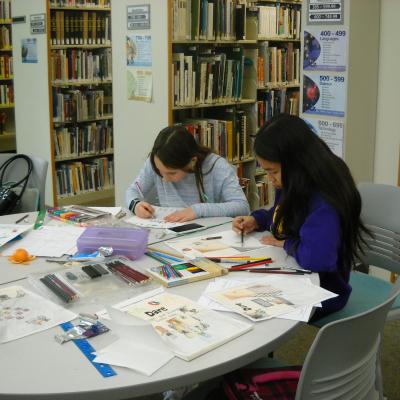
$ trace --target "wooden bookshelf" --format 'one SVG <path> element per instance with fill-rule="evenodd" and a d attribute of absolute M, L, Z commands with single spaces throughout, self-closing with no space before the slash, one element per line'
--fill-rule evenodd
<path fill-rule="evenodd" d="M 12 46 L 12 16 L 11 12 L 12 4 L 12 0 L 0 0 L 0 12 L 1 42 L 3 46 L 0 50 L 0 86 L 3 93 L 7 92 L 7 98 L 0 104 L 1 118 L 4 121 L 0 130 L 4 132 L 2 135 L 0 132 L 0 152 L 16 152 L 16 147 L 14 99 L 13 65 Z"/>
<path fill-rule="evenodd" d="M 101 205 L 114 205 L 114 170 L 112 92 L 112 79 L 111 72 L 108 68 L 111 63 L 111 7 L 60 5 L 63 1 L 53 2 L 48 0 L 47 9 L 49 33 L 48 38 L 48 50 L 50 109 L 53 188 L 54 205 L 80 204 Z M 79 64 L 85 59 L 90 59 L 89 65 L 101 64 L 99 69 L 88 70 Z M 76 108 L 75 104 L 82 104 L 82 109 Z"/>
<path fill-rule="evenodd" d="M 171 79 L 169 84 L 170 102 L 169 112 L 171 123 L 184 123 L 199 140 L 224 156 L 238 168 L 238 175 L 242 181 L 249 181 L 249 186 L 246 192 L 252 209 L 265 205 L 260 203 L 255 177 L 256 164 L 252 149 L 252 137 L 260 126 L 258 106 L 263 99 L 263 92 L 288 93 L 291 102 L 298 101 L 300 61 L 300 2 L 294 1 L 280 2 L 276 1 L 262 2 L 247 1 L 244 9 L 238 1 L 235 13 L 228 18 L 222 17 L 213 8 L 213 22 L 203 23 L 208 17 L 207 10 L 194 10 L 184 7 L 192 7 L 195 2 L 180 2 L 176 0 L 169 0 L 170 17 L 169 42 L 171 68 L 169 72 Z M 258 66 L 259 51 L 266 41 L 269 46 L 281 49 L 282 54 L 290 49 L 290 56 L 294 58 L 292 49 L 296 49 L 297 76 L 292 78 L 293 73 L 287 74 L 288 80 L 263 81 L 260 85 Z M 260 35 L 259 27 L 267 22 L 260 20 L 259 6 L 278 4 L 288 4 L 287 10 L 297 19 L 290 25 L 281 26 L 281 30 L 267 36 Z M 240 88 L 238 92 L 233 92 L 225 98 L 226 93 L 230 93 L 231 88 L 224 87 L 232 75 L 237 73 L 233 79 L 234 89 Z M 213 138 L 202 130 L 211 125 Z M 234 21 L 232 26 L 228 26 L 227 20 Z M 230 72 L 231 64 L 235 68 Z M 191 76 L 195 72 L 193 82 Z M 295 108 L 298 114 L 298 104 Z M 208 6 L 213 7 L 213 3 Z"/>

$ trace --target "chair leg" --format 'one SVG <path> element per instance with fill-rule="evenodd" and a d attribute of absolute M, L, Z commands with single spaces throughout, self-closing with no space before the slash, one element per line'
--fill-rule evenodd
<path fill-rule="evenodd" d="M 357 263 L 354 267 L 354 270 L 360 272 L 367 274 L 369 274 L 369 265 L 362 263 L 358 264 Z"/>
<path fill-rule="evenodd" d="M 390 282 L 394 284 L 394 282 L 395 284 L 398 278 L 398 275 L 397 274 L 392 272 L 390 276 Z"/>

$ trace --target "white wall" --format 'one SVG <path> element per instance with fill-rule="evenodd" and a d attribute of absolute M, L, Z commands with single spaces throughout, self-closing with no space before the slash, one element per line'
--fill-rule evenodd
<path fill-rule="evenodd" d="M 398 22 L 400 15 L 400 0 L 381 0 L 380 42 L 378 96 L 377 119 L 375 154 L 374 182 L 383 183 L 397 185 L 399 158 L 400 136 L 400 102 L 399 98 L 400 88 L 400 76 L 399 72 L 400 58 L 400 27 Z"/>
<path fill-rule="evenodd" d="M 116 205 L 123 205 L 126 188 L 134 179 L 151 149 L 155 138 L 159 131 L 168 124 L 168 19 L 167 15 L 168 1 L 164 0 L 112 0 L 112 42 L 113 64 L 113 98 L 115 166 Z M 153 74 L 153 99 L 151 103 L 128 100 L 127 93 L 127 73 L 125 44 L 127 35 L 144 34 L 152 36 Z M 127 5 L 151 4 L 151 30 L 127 30 Z"/>
<path fill-rule="evenodd" d="M 12 8 L 13 16 L 25 16 L 27 22 L 12 24 L 12 32 L 14 67 L 14 84 L 15 104 L 16 136 L 17 152 L 39 156 L 51 162 L 51 154 L 49 130 L 50 125 L 49 112 L 48 73 L 47 48 L 47 34 L 30 35 L 30 29 L 29 18 L 31 14 L 46 13 L 46 0 L 13 0 Z M 21 58 L 21 42 L 22 38 L 36 38 L 37 42 L 38 63 L 30 64 L 23 64 Z M 53 195 L 51 170 L 49 165 L 46 184 L 46 204 L 53 204 Z"/>

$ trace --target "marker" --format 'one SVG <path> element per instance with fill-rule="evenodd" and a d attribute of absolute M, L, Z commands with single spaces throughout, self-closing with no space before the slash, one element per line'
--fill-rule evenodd
<path fill-rule="evenodd" d="M 222 236 L 215 236 L 213 237 L 209 237 L 202 239 L 205 240 L 209 240 L 222 239 Z"/>

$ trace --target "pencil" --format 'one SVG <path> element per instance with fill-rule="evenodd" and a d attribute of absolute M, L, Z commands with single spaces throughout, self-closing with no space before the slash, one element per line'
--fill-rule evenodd
<path fill-rule="evenodd" d="M 301 275 L 304 275 L 304 272 L 296 271 L 286 271 L 280 270 L 282 271 L 277 270 L 263 269 L 243 269 L 240 271 L 246 271 L 254 273 L 261 273 L 280 274 Z"/>
<path fill-rule="evenodd" d="M 241 233 L 241 245 L 243 248 L 244 242 L 244 231 L 242 228 Z"/>
<path fill-rule="evenodd" d="M 29 217 L 29 214 L 27 214 L 17 220 L 16 222 L 15 220 L 15 224 L 17 224 L 21 222 L 28 217 Z"/>

